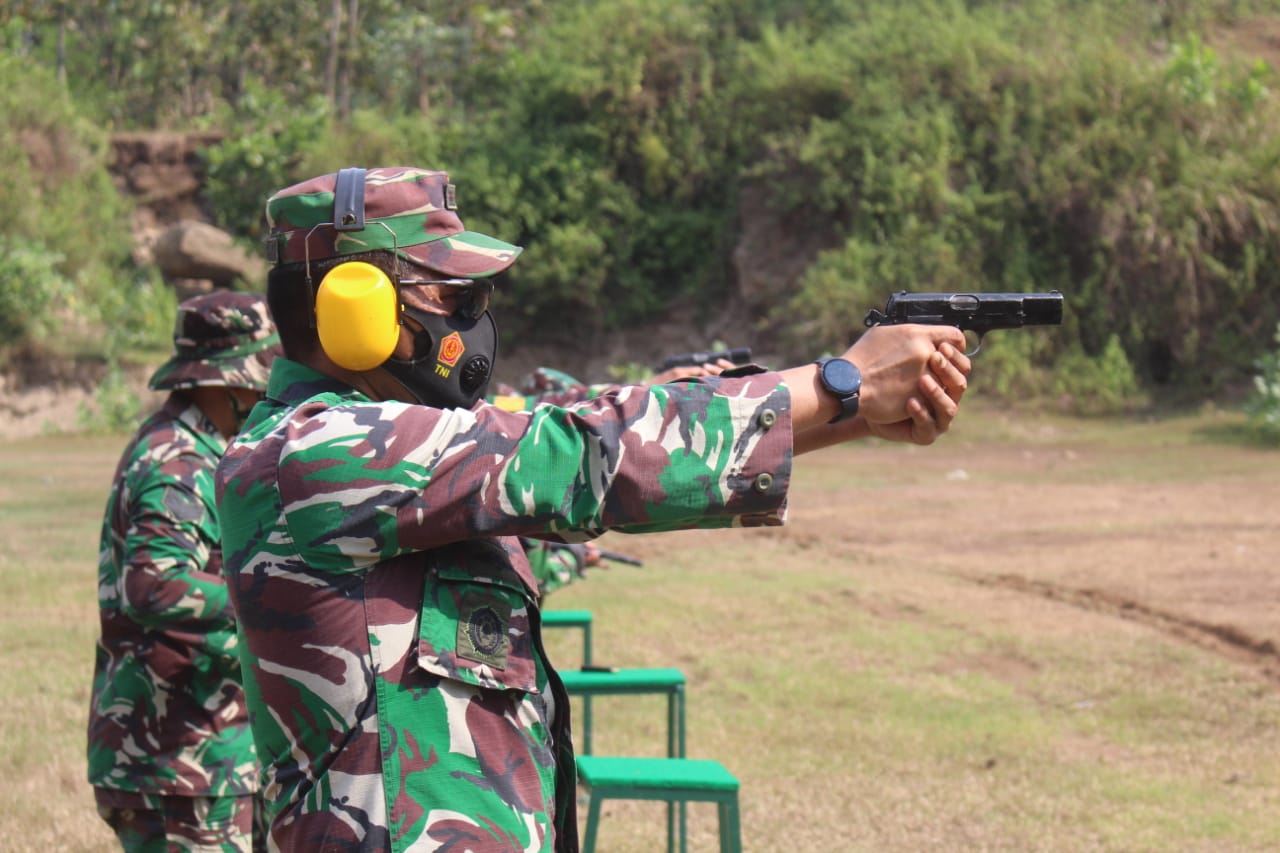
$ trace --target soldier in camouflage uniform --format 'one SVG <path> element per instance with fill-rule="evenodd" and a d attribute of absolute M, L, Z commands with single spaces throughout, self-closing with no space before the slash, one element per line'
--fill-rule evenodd
<path fill-rule="evenodd" d="M 271 360 L 279 351 L 279 338 L 261 295 L 217 292 L 188 300 L 178 307 L 174 355 L 150 378 L 151 389 L 171 391 L 162 408 L 143 423 L 121 456 L 105 511 L 99 555 L 100 638 L 97 645 L 88 734 L 88 773 L 100 812 L 126 850 L 250 851 L 258 771 L 241 683 L 232 611 L 221 572 L 221 547 L 213 484 L 215 466 L 245 416 L 265 389 Z"/>
<path fill-rule="evenodd" d="M 782 524 L 793 452 L 869 435 L 928 444 L 951 424 L 970 369 L 959 331 L 942 327 L 884 326 L 867 331 L 846 355 L 862 368 L 862 410 L 834 425 L 843 404 L 822 390 L 814 364 L 774 373 L 751 367 L 670 385 L 630 386 L 572 406 L 510 412 L 481 400 L 497 345 L 487 305 L 493 277 L 514 263 L 520 248 L 464 229 L 446 173 L 397 167 L 343 170 L 282 189 L 269 199 L 269 300 L 287 355 L 274 364 L 267 394 L 220 464 L 217 477 L 227 578 L 233 599 L 274 844 L 285 850 L 576 851 L 575 777 L 566 692 L 543 651 L 535 583 L 518 536 L 583 541 L 610 529 L 631 532 Z M 393 285 L 399 318 L 386 361 L 361 368 L 326 332 L 330 280 L 346 280 L 366 263 Z"/>
<path fill-rule="evenodd" d="M 537 585 L 538 605 L 544 604 L 547 595 L 586 576 L 587 567 L 601 564 L 601 559 L 598 550 L 591 548 L 589 543 L 577 543 L 570 545 L 560 545 L 529 537 L 521 537 L 520 540 L 526 551 L 526 556 Z"/>

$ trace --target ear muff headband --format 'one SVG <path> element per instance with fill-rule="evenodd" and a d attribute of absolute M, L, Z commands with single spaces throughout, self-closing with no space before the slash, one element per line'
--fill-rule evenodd
<path fill-rule="evenodd" d="M 399 339 L 399 300 L 397 287 L 383 270 L 367 262 L 351 261 L 339 265 L 328 272 L 321 283 L 315 297 L 315 314 L 319 343 L 326 354 L 337 366 L 354 371 L 371 370 L 384 363 L 392 354 Z"/>

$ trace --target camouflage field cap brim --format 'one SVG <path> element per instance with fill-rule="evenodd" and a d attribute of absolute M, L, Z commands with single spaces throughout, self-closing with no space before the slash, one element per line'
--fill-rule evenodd
<path fill-rule="evenodd" d="M 265 300 L 257 294 L 226 291 L 218 291 L 191 298 L 179 305 L 174 333 L 174 353 L 151 377 L 148 384 L 152 390 L 170 390 L 199 386 L 223 386 L 265 391 L 272 361 L 281 354 L 280 337 L 271 320 Z"/>
<path fill-rule="evenodd" d="M 340 231 L 324 224 L 333 222 L 337 172 L 320 176 L 278 191 L 267 200 L 266 211 L 275 263 L 292 263 L 330 258 L 374 250 L 395 250 L 406 260 L 450 276 L 477 278 L 492 276 L 511 266 L 523 249 L 481 233 L 467 230 L 456 211 L 455 189 L 445 172 L 405 167 L 381 167 L 366 170 L 364 182 L 365 227 L 357 231 Z"/>

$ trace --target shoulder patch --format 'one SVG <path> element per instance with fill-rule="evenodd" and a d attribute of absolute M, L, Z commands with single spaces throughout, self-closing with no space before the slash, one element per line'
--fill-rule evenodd
<path fill-rule="evenodd" d="M 163 505 L 173 519 L 182 522 L 197 521 L 205 515 L 205 506 L 190 491 L 174 486 L 166 486 L 162 500 Z"/>

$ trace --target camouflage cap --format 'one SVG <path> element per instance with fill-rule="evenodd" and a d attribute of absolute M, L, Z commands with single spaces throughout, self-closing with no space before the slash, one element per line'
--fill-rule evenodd
<path fill-rule="evenodd" d="M 168 390 L 198 386 L 226 386 L 265 391 L 272 359 L 281 353 L 279 334 L 270 317 L 266 302 L 261 295 L 223 290 L 194 297 L 178 305 L 174 334 L 174 354 L 150 377 L 149 386 L 152 390 Z"/>
<path fill-rule="evenodd" d="M 326 174 L 280 190 L 267 200 L 266 211 L 270 231 L 268 255 L 279 264 L 330 258 L 373 250 L 396 250 L 402 258 L 450 276 L 477 278 L 495 275 L 511 265 L 523 249 L 477 232 L 467 231 L 456 211 L 455 189 L 446 172 L 406 167 L 382 167 L 365 170 L 363 192 L 364 227 L 359 230 L 340 230 L 322 225 L 335 222 L 335 197 L 339 173 Z"/>

